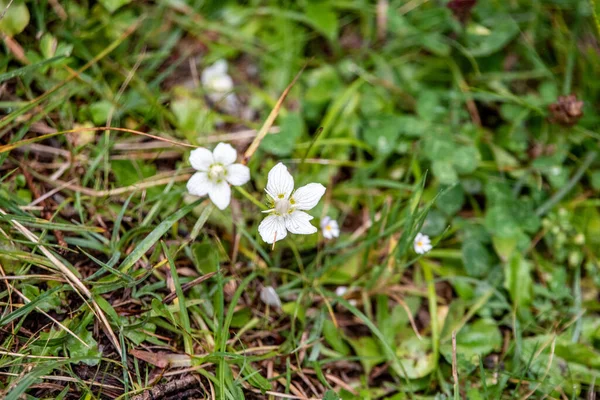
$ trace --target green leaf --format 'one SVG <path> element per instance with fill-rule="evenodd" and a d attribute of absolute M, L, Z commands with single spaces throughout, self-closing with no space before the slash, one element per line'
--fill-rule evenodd
<path fill-rule="evenodd" d="M 135 184 L 144 179 L 152 177 L 156 174 L 156 166 L 136 161 L 136 164 L 129 160 L 111 160 L 111 166 L 116 180 L 119 186 L 129 186 Z"/>
<path fill-rule="evenodd" d="M 324 1 L 313 1 L 306 2 L 305 12 L 308 22 L 312 25 L 314 29 L 322 34 L 330 40 L 333 41 L 337 38 L 338 30 L 338 19 L 336 14 L 333 10 L 328 2 Z"/>
<path fill-rule="evenodd" d="M 101 358 L 101 353 L 98 348 L 98 345 L 91 332 L 85 330 L 79 334 L 79 338 L 83 340 L 90 348 L 86 347 L 83 343 L 70 336 L 66 344 L 66 348 L 71 358 L 79 358 L 84 363 L 90 366 L 98 365 Z"/>
<path fill-rule="evenodd" d="M 451 153 L 451 161 L 454 167 L 458 173 L 463 174 L 468 174 L 474 172 L 477 168 L 479 163 L 480 157 L 479 152 L 475 146 L 461 146 Z"/>
<path fill-rule="evenodd" d="M 513 214 L 510 209 L 501 205 L 493 206 L 487 209 L 484 221 L 484 224 L 490 233 L 501 238 L 515 238 L 520 232 L 519 226 L 514 219 Z"/>
<path fill-rule="evenodd" d="M 520 253 L 515 253 L 507 266 L 505 273 L 505 279 L 504 286 L 508 291 L 512 300 L 514 307 L 517 308 L 525 307 L 529 305 L 532 299 L 532 289 L 531 266 L 529 262 L 524 259 Z"/>
<path fill-rule="evenodd" d="M 194 243 L 192 246 L 192 252 L 197 269 L 203 274 L 207 274 L 218 270 L 219 262 L 219 254 L 217 249 L 211 241 L 207 239 L 206 241 L 198 243 Z"/>
<path fill-rule="evenodd" d="M 334 323 L 330 320 L 326 319 L 323 325 L 323 335 L 326 341 L 332 348 L 332 349 L 345 356 L 350 355 L 350 349 L 344 340 L 342 335 L 340 333 L 340 329 L 336 327 Z"/>
<path fill-rule="evenodd" d="M 348 339 L 355 352 L 359 357 L 366 374 L 369 374 L 373 367 L 385 361 L 385 357 L 382 353 L 378 345 L 376 340 L 369 336 L 364 336 L 354 339 Z"/>
<path fill-rule="evenodd" d="M 33 301 L 36 300 L 35 303 L 37 307 L 44 311 L 48 311 L 57 309 L 61 305 L 61 301 L 60 297 L 56 294 L 56 290 L 51 290 L 49 296 L 47 291 L 41 292 L 39 287 L 27 284 L 23 284 L 21 289 L 23 293 L 28 299 Z"/>
<path fill-rule="evenodd" d="M 112 103 L 107 100 L 101 100 L 101 101 L 94 103 L 89 106 L 89 110 L 91 115 L 91 118 L 95 125 L 103 126 L 107 122 L 110 112 L 113 107 Z"/>
<path fill-rule="evenodd" d="M 491 262 L 489 253 L 485 246 L 478 240 L 469 239 L 464 241 L 461 248 L 463 264 L 468 275 L 472 277 L 482 277 L 486 275 L 491 268 Z"/>
<path fill-rule="evenodd" d="M 474 25 L 468 32 L 468 38 L 470 43 L 469 50 L 472 56 L 481 57 L 490 55 L 500 50 L 519 34 L 519 26 L 510 15 L 498 15 L 489 29 L 480 26 L 478 27 Z"/>
<path fill-rule="evenodd" d="M 334 391 L 330 390 L 328 390 L 325 394 L 323 398 L 323 400 L 340 400 L 340 398 Z"/>
<path fill-rule="evenodd" d="M 502 336 L 498 328 L 498 324 L 494 320 L 486 319 L 480 319 L 473 323 L 466 326 L 458 332 L 456 338 L 457 350 L 467 356 L 484 356 L 493 352 L 501 349 L 502 345 Z"/>
<path fill-rule="evenodd" d="M 445 115 L 447 111 L 446 108 L 442 106 L 440 97 L 438 92 L 433 91 L 429 90 L 425 90 L 420 93 L 417 102 L 416 107 L 416 111 L 418 115 L 422 120 L 429 121 L 433 121 L 437 120 Z"/>
<path fill-rule="evenodd" d="M 132 1 L 130 0 L 99 0 L 99 1 L 111 14 L 123 6 L 130 3 Z"/>
<path fill-rule="evenodd" d="M 289 156 L 293 151 L 297 140 L 301 137 L 305 130 L 304 121 L 300 113 L 289 113 L 284 116 L 280 117 L 280 132 L 277 134 L 271 134 L 266 136 L 261 143 L 261 148 L 272 154 L 282 157 Z"/>
<path fill-rule="evenodd" d="M 452 165 L 448 162 L 442 161 L 434 161 L 432 164 L 432 172 L 434 176 L 438 179 L 441 184 L 450 185 L 454 184 L 458 182 L 458 176 L 455 170 Z"/>
<path fill-rule="evenodd" d="M 425 49 L 436 55 L 441 57 L 445 57 L 449 55 L 451 51 L 450 45 L 446 42 L 445 38 L 442 34 L 435 32 L 437 33 L 431 33 L 424 35 L 421 39 L 421 43 Z"/>
<path fill-rule="evenodd" d="M 14 0 L 8 9 L 7 8 L 10 2 L 9 0 L 0 0 L 0 15 L 6 10 L 4 17 L 0 20 L 0 33 L 6 34 L 8 36 L 12 37 L 22 32 L 27 26 L 30 20 L 30 14 L 28 9 L 23 0 Z"/>
<path fill-rule="evenodd" d="M 366 126 L 364 130 L 364 141 L 379 152 L 385 154 L 389 153 L 393 150 L 400 135 L 401 120 L 399 116 L 393 115 L 385 115 L 373 117 L 366 121 Z"/>
<path fill-rule="evenodd" d="M 457 184 L 449 189 L 444 191 L 439 197 L 435 205 L 448 216 L 452 216 L 458 212 L 462 207 L 465 200 L 464 190 L 460 184 Z"/>
<path fill-rule="evenodd" d="M 432 372 L 436 366 L 436 360 L 431 348 L 431 339 L 427 338 L 419 339 L 413 334 L 410 338 L 402 340 L 396 352 L 401 361 L 403 367 L 406 372 L 407 378 L 414 379 L 423 378 Z"/>

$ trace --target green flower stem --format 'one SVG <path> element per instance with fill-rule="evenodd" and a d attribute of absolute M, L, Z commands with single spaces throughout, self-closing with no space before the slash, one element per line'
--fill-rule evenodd
<path fill-rule="evenodd" d="M 235 189 L 254 204 L 262 210 L 266 210 L 268 209 L 265 205 L 255 198 L 249 193 L 246 190 L 239 186 L 234 186 Z"/>
<path fill-rule="evenodd" d="M 437 316 L 437 297 L 434 278 L 432 270 L 432 263 L 425 260 L 421 260 L 420 263 L 422 267 L 423 273 L 427 286 L 427 293 L 429 309 L 432 340 L 432 347 L 435 366 L 437 367 L 439 355 L 439 349 L 440 333 Z"/>

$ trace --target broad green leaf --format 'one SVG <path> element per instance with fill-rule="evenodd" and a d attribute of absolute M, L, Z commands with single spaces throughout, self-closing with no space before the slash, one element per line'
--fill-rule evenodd
<path fill-rule="evenodd" d="M 91 115 L 91 118 L 95 125 L 100 126 L 104 126 L 108 119 L 110 112 L 113 107 L 112 103 L 106 100 L 101 100 L 101 101 L 94 103 L 89 106 L 89 110 Z"/>
<path fill-rule="evenodd" d="M 476 26 L 468 30 L 468 38 L 470 43 L 469 52 L 476 57 L 482 57 L 490 55 L 500 50 L 510 42 L 514 38 L 519 34 L 519 26 L 510 15 L 498 15 L 492 23 L 490 28 L 477 29 Z"/>
<path fill-rule="evenodd" d="M 198 270 L 203 274 L 207 274 L 218 270 L 219 262 L 219 254 L 217 249 L 211 241 L 208 238 L 205 242 L 195 243 L 192 246 L 192 252 L 194 259 L 195 264 Z"/>
<path fill-rule="evenodd" d="M 290 113 L 280 117 L 280 132 L 277 134 L 271 134 L 266 136 L 261 143 L 261 148 L 270 153 L 282 157 L 289 156 L 293 151 L 297 141 L 302 135 L 305 129 L 304 121 L 302 117 L 299 113 Z"/>
<path fill-rule="evenodd" d="M 364 141 L 379 152 L 385 154 L 389 153 L 393 150 L 400 135 L 400 129 L 401 121 L 399 116 L 389 114 L 370 118 L 365 123 L 366 125 L 364 129 Z"/>
<path fill-rule="evenodd" d="M 323 326 L 323 335 L 326 341 L 334 350 L 343 355 L 346 356 L 350 353 L 350 349 L 344 340 L 339 327 L 338 329 L 331 320 L 325 319 Z"/>
<path fill-rule="evenodd" d="M 449 162 L 441 161 L 434 161 L 432 164 L 432 174 L 438 179 L 440 183 L 447 185 L 451 185 L 458 182 L 458 176 L 455 169 Z"/>
<path fill-rule="evenodd" d="M 99 364 L 102 354 L 98 348 L 98 344 L 93 337 L 91 332 L 84 330 L 78 335 L 89 347 L 84 346 L 81 342 L 70 336 L 66 344 L 66 348 L 71 358 L 78 358 L 84 363 L 90 366 L 94 366 Z"/>
<path fill-rule="evenodd" d="M 360 358 L 360 360 L 367 375 L 369 374 L 373 367 L 385 361 L 385 357 L 381 351 L 376 340 L 369 336 L 365 336 L 353 339 L 348 338 L 348 340 L 355 352 Z"/>
<path fill-rule="evenodd" d="M 308 20 L 315 30 L 321 33 L 330 40 L 333 41 L 337 38 L 338 28 L 338 19 L 336 14 L 327 1 L 319 1 L 311 0 L 306 3 L 305 14 Z"/>
<path fill-rule="evenodd" d="M 30 14 L 24 0 L 14 0 L 0 21 L 0 33 L 6 34 L 8 36 L 12 37 L 22 32 L 27 26 L 30 20 Z M 0 0 L 0 14 L 4 13 L 10 2 L 10 0 Z"/>
<path fill-rule="evenodd" d="M 436 202 L 436 207 L 442 211 L 448 216 L 452 216 L 458 212 L 462 207 L 465 200 L 464 190 L 460 184 L 458 184 L 446 190 L 441 194 Z"/>
<path fill-rule="evenodd" d="M 491 267 L 491 258 L 487 249 L 480 241 L 471 239 L 463 241 L 461 250 L 463 262 L 468 275 L 472 277 L 482 277 L 488 274 Z"/>
<path fill-rule="evenodd" d="M 484 221 L 485 226 L 491 234 L 503 238 L 513 238 L 517 236 L 520 230 L 517 222 L 515 221 L 514 216 L 510 209 L 504 206 L 499 205 L 497 206 L 493 206 L 487 209 Z"/>
<path fill-rule="evenodd" d="M 428 338 L 424 338 L 420 339 L 413 335 L 410 338 L 402 340 L 396 352 L 397 355 L 400 359 L 403 367 L 406 372 L 407 378 L 412 379 L 416 379 L 424 377 L 430 374 L 435 369 L 436 365 L 435 357 L 431 348 L 431 340 Z"/>
<path fill-rule="evenodd" d="M 451 156 L 451 160 L 452 164 L 458 173 L 463 174 L 468 174 L 474 172 L 477 168 L 479 164 L 480 158 L 479 152 L 475 146 L 460 146 L 453 152 Z"/>

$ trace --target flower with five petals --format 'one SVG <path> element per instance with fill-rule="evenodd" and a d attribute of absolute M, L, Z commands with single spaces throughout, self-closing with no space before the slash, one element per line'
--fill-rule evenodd
<path fill-rule="evenodd" d="M 269 171 L 266 191 L 273 208 L 263 212 L 270 214 L 260 223 L 258 228 L 260 235 L 265 242 L 271 244 L 285 238 L 288 232 L 296 234 L 312 234 L 317 232 L 317 228 L 310 223 L 313 217 L 304 212 L 315 207 L 325 192 L 325 187 L 317 183 L 311 183 L 301 187 L 294 191 L 294 180 L 285 165 L 279 163 Z"/>
<path fill-rule="evenodd" d="M 202 147 L 195 149 L 191 152 L 189 160 L 193 168 L 198 171 L 191 177 L 187 183 L 187 189 L 193 195 L 200 196 L 204 196 L 208 194 L 211 200 L 219 209 L 224 210 L 230 204 L 231 192 L 230 185 L 239 186 L 248 182 L 250 178 L 250 172 L 248 167 L 239 163 L 235 163 L 237 156 L 237 152 L 231 145 L 224 143 L 219 143 L 212 152 L 207 149 Z"/>

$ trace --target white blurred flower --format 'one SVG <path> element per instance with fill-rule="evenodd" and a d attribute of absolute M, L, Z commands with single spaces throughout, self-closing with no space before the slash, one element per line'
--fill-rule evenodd
<path fill-rule="evenodd" d="M 288 232 L 296 234 L 313 234 L 318 230 L 309 222 L 314 218 L 301 210 L 311 210 L 316 206 L 325 191 L 325 187 L 317 183 L 311 183 L 301 187 L 294 191 L 294 180 L 283 163 L 279 163 L 269 171 L 266 191 L 274 207 L 264 212 L 269 214 L 261 223 L 258 228 L 260 235 L 265 242 L 271 244 L 285 238 Z"/>
<path fill-rule="evenodd" d="M 419 254 L 423 254 L 431 250 L 432 248 L 431 242 L 429 236 L 418 233 L 415 238 L 414 241 L 414 251 Z"/>
<path fill-rule="evenodd" d="M 340 286 L 336 288 L 335 292 L 337 296 L 342 297 L 348 292 L 348 288 L 345 286 Z M 358 304 L 356 299 L 349 299 L 348 302 L 350 305 L 355 306 Z"/>
<path fill-rule="evenodd" d="M 208 194 L 211 200 L 219 209 L 224 210 L 229 205 L 231 196 L 231 190 L 229 185 L 239 186 L 248 182 L 250 178 L 250 172 L 248 167 L 241 164 L 235 163 L 237 156 L 237 152 L 231 145 L 224 143 L 219 143 L 212 152 L 205 148 L 199 148 L 195 149 L 191 152 L 189 160 L 193 168 L 198 171 L 191 177 L 187 183 L 187 190 L 193 195 L 200 196 L 204 196 Z"/>
<path fill-rule="evenodd" d="M 232 91 L 234 87 L 234 83 L 231 77 L 227 72 L 228 68 L 226 60 L 220 59 L 210 66 L 205 68 L 202 73 L 201 80 L 202 84 L 206 91 L 208 96 L 212 102 L 221 104 L 226 111 L 231 112 L 235 112 L 238 107 L 238 99 Z"/>
<path fill-rule="evenodd" d="M 331 239 L 339 237 L 340 232 L 339 227 L 337 221 L 330 218 L 331 217 L 325 216 L 321 221 L 321 227 L 323 235 L 326 239 Z"/>
<path fill-rule="evenodd" d="M 272 286 L 266 286 L 261 289 L 260 296 L 261 301 L 267 305 L 277 308 L 281 308 L 282 305 L 279 297 L 275 290 Z"/>

